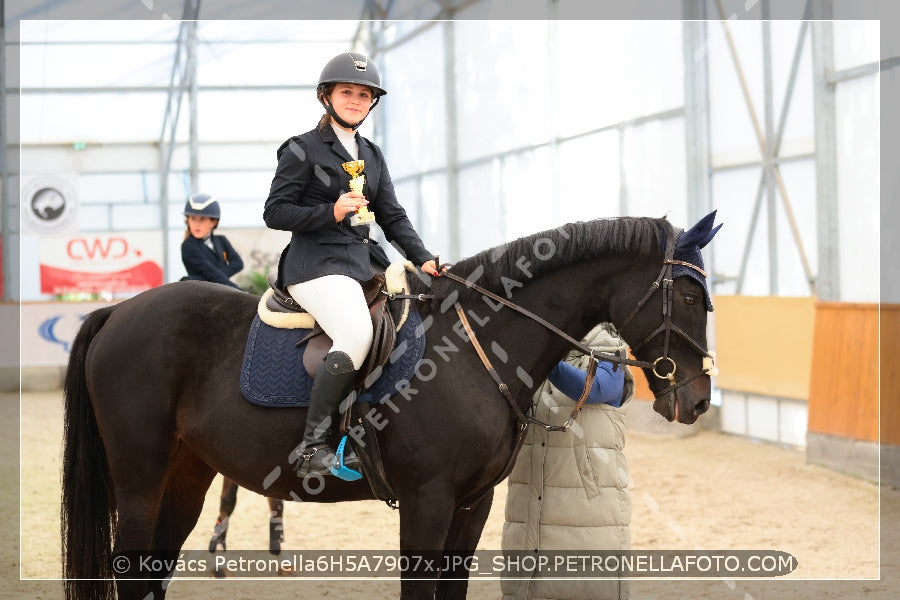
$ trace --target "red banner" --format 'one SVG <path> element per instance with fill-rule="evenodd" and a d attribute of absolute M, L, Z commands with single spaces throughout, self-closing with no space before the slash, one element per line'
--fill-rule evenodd
<path fill-rule="evenodd" d="M 41 293 L 58 295 L 75 293 L 110 294 L 140 292 L 163 284 L 162 253 L 162 236 L 156 232 L 120 232 L 113 234 L 89 234 L 77 236 L 63 236 L 45 237 L 40 240 L 40 273 Z"/>
<path fill-rule="evenodd" d="M 163 272 L 159 265 L 149 260 L 134 267 L 114 272 L 95 272 L 75 271 L 63 269 L 41 264 L 40 269 L 42 293 L 58 295 L 79 292 L 97 292 L 105 290 L 119 292 L 128 292 L 141 291 L 162 285 L 163 281 Z"/>

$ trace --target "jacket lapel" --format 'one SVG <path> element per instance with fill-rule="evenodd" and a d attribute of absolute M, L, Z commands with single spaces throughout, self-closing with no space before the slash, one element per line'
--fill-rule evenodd
<path fill-rule="evenodd" d="M 211 251 L 207 245 L 203 244 L 206 248 L 212 252 L 215 257 L 219 257 L 222 256 L 222 244 L 219 237 L 214 234 L 211 237 L 213 248 Z"/>
<path fill-rule="evenodd" d="M 359 158 L 364 161 L 364 174 L 366 178 L 365 190 L 370 190 L 373 195 L 378 188 L 379 176 L 379 164 L 374 153 L 371 148 L 368 141 L 357 133 L 357 139 L 359 150 Z M 375 198 L 369 197 L 368 199 L 371 201 Z"/>
<path fill-rule="evenodd" d="M 340 158 L 342 163 L 353 160 L 341 142 L 339 141 L 330 124 L 325 124 L 318 129 L 320 135 L 323 141 L 330 144 L 332 152 Z"/>

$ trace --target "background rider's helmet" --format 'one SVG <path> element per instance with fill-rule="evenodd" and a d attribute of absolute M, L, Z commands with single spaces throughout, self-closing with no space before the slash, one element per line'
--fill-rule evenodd
<path fill-rule="evenodd" d="M 376 99 L 388 92 L 381 87 L 381 80 L 379 72 L 375 64 L 362 54 L 351 52 L 345 52 L 334 57 L 324 67 L 319 79 L 317 89 L 322 90 L 325 85 L 332 83 L 352 83 L 372 87 Z"/>
<path fill-rule="evenodd" d="M 221 212 L 219 203 L 211 195 L 205 194 L 196 194 L 189 197 L 186 203 L 183 215 L 187 217 L 191 215 L 202 216 L 219 219 Z"/>

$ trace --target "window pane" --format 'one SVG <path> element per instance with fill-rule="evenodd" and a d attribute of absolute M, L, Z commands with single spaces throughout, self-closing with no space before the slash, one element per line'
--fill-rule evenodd
<path fill-rule="evenodd" d="M 549 137 L 549 91 L 547 41 L 547 23 L 543 21 L 468 21 L 456 23 L 455 32 L 457 99 L 459 131 L 459 160 L 464 161 L 519 147 L 545 142 Z"/>
<path fill-rule="evenodd" d="M 383 147 L 392 177 L 401 177 L 409 173 L 425 171 L 446 165 L 446 118 L 443 49 L 443 25 L 439 24 L 430 28 L 397 48 L 387 53 L 381 62 L 384 86 L 388 93 L 375 110 L 384 111 L 383 118 L 388 125 L 383 131 Z"/>

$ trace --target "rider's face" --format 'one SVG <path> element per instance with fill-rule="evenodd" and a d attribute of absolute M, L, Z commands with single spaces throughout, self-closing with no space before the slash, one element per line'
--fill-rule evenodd
<path fill-rule="evenodd" d="M 337 83 L 329 97 L 329 100 L 338 116 L 347 123 L 356 124 L 363 120 L 368 114 L 374 99 L 371 88 L 363 85 L 347 83 Z"/>
<path fill-rule="evenodd" d="M 192 236 L 199 239 L 204 239 L 210 234 L 218 222 L 218 220 L 207 216 L 189 215 L 187 218 L 187 223 Z"/>

